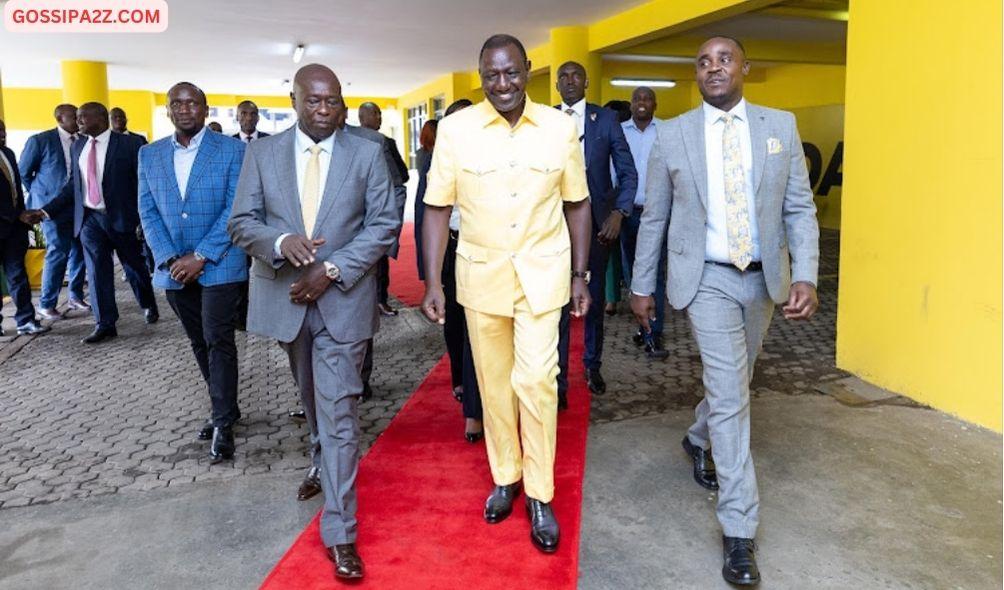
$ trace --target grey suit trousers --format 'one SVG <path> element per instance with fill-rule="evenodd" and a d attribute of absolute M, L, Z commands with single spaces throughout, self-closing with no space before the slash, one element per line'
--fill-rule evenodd
<path fill-rule="evenodd" d="M 749 388 L 755 361 L 770 323 L 774 306 L 761 271 L 741 272 L 737 269 L 705 262 L 697 294 L 686 310 L 702 358 L 705 396 L 695 410 L 696 420 L 687 433 L 693 445 L 706 449 L 711 446 L 719 484 L 717 515 L 725 535 L 731 537 L 755 538 L 758 521 L 759 500 L 755 473 L 750 450 L 750 401 Z"/>
<path fill-rule="evenodd" d="M 355 479 L 358 471 L 359 453 L 358 396 L 362 393 L 361 369 L 366 350 L 366 340 L 348 343 L 338 342 L 330 335 L 315 304 L 311 304 L 308 308 L 301 331 L 291 343 L 280 343 L 288 355 L 294 378 L 299 388 L 303 407 L 310 427 L 313 466 L 320 469 L 321 485 L 325 500 L 320 522 L 320 533 L 326 547 L 355 542 L 357 532 Z"/>

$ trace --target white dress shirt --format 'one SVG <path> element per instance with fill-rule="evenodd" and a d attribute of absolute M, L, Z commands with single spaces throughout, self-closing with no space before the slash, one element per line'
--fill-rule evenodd
<path fill-rule="evenodd" d="M 705 102 L 702 104 L 704 115 L 704 127 L 708 186 L 707 191 L 708 205 L 707 216 L 706 260 L 725 263 L 730 263 L 724 178 L 723 145 L 724 117 L 727 113 Z M 755 212 L 756 208 L 753 186 L 752 145 L 745 98 L 729 111 L 735 118 L 735 123 L 738 127 L 749 217 L 750 231 L 753 246 L 752 253 L 752 261 L 761 261 L 759 234 Z"/>
<path fill-rule="evenodd" d="M 562 111 L 567 114 L 569 108 L 574 112 L 570 115 L 575 120 L 578 130 L 580 146 L 584 157 L 584 138 L 585 120 L 586 102 L 584 98 L 570 106 L 562 102 L 560 107 Z"/>
<path fill-rule="evenodd" d="M 201 142 L 208 128 L 204 127 L 192 138 L 191 138 L 187 147 L 178 142 L 176 134 L 171 136 L 171 142 L 174 149 L 173 156 L 175 174 L 181 198 L 184 201 L 186 197 L 187 186 L 191 171 L 199 149 Z"/>
<path fill-rule="evenodd" d="M 112 133 L 111 129 L 107 129 L 95 138 L 87 137 L 88 142 L 82 151 L 78 159 L 79 170 L 83 181 L 83 206 L 89 208 L 103 212 L 105 208 L 102 185 L 106 157 L 109 141 Z M 88 175 L 88 169 L 87 164 L 91 151 L 95 148 L 93 139 L 97 139 L 97 170 L 98 192 L 100 199 L 98 206 L 94 207 L 88 201 L 87 195 L 89 194 Z"/>
<path fill-rule="evenodd" d="M 241 142 L 246 143 L 250 143 L 249 139 L 254 140 L 259 139 L 260 135 L 257 129 L 253 133 L 249 135 L 244 133 L 243 131 L 239 131 L 239 138 Z"/>
<path fill-rule="evenodd" d="M 61 128 L 57 126 L 57 132 L 62 146 L 67 177 L 68 178 L 71 173 L 71 147 L 75 137 Z"/>
<path fill-rule="evenodd" d="M 294 145 L 298 201 L 303 188 L 304 178 L 308 162 L 311 156 L 310 149 L 315 143 L 309 136 L 300 129 L 297 124 L 295 135 Z M 335 138 L 335 133 L 321 141 L 316 143 L 322 149 L 318 155 L 320 176 L 318 187 L 318 210 L 323 199 L 326 183 L 331 161 L 331 157 Z M 282 258 L 280 247 L 282 240 L 290 234 L 286 233 L 279 236 L 274 245 L 274 251 L 277 258 Z"/>

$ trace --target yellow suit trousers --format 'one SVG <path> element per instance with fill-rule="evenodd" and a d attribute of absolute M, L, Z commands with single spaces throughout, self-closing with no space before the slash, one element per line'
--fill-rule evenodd
<path fill-rule="evenodd" d="M 553 470 L 556 446 L 558 356 L 557 351 L 560 308 L 534 315 L 521 288 L 517 284 L 513 317 L 494 315 L 466 309 L 468 331 L 482 400 L 485 438 L 491 472 L 496 485 L 507 485 L 522 480 L 527 496 L 543 502 L 551 502 L 554 492 Z"/>

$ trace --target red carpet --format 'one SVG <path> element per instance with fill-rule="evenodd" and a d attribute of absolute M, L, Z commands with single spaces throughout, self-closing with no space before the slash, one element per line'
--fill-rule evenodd
<path fill-rule="evenodd" d="M 411 307 L 419 306 L 424 295 L 424 283 L 418 279 L 417 262 L 417 256 L 414 235 L 414 223 L 405 223 L 402 228 L 400 239 L 400 246 L 397 260 L 390 258 L 389 265 L 390 279 L 389 292 L 406 306 Z"/>
<path fill-rule="evenodd" d="M 589 411 L 589 392 L 582 378 L 582 322 L 572 322 L 569 409 L 559 415 L 554 509 L 561 525 L 561 541 L 557 554 L 543 555 L 529 541 L 529 525 L 521 495 L 512 516 L 499 525 L 487 525 L 482 518 L 483 502 L 492 485 L 483 441 L 473 446 L 464 440 L 460 405 L 451 397 L 448 359 L 443 357 L 362 460 L 358 478 L 359 518 L 358 546 L 366 566 L 366 578 L 357 586 L 384 590 L 467 589 L 574 590 L 577 580 L 582 490 Z M 320 541 L 316 516 L 264 581 L 263 590 L 340 588 Z"/>

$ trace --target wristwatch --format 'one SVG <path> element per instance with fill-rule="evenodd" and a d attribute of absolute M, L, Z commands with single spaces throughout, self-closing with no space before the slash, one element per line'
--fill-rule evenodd
<path fill-rule="evenodd" d="M 591 271 L 587 270 L 583 272 L 573 270 L 571 273 L 572 278 L 583 278 L 588 286 L 591 278 Z"/>
<path fill-rule="evenodd" d="M 614 210 L 622 215 L 622 217 L 626 218 L 630 217 L 631 213 L 632 212 L 622 209 L 614 209 Z"/>
<path fill-rule="evenodd" d="M 325 260 L 323 263 L 325 270 L 325 274 L 328 279 L 334 282 L 340 281 L 340 269 L 334 264 Z"/>

